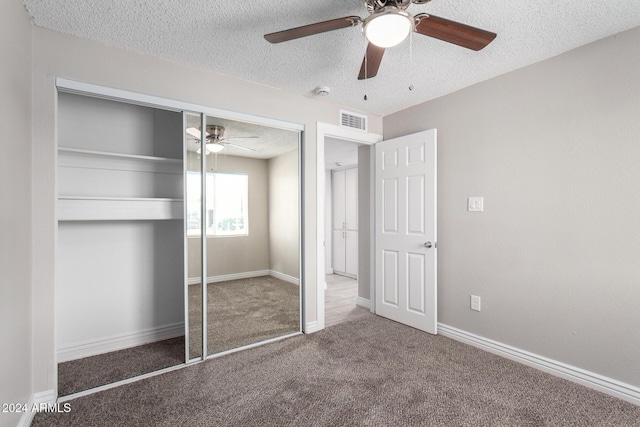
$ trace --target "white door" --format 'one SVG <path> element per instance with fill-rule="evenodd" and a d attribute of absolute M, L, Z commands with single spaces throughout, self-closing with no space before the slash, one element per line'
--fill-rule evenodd
<path fill-rule="evenodd" d="M 358 231 L 351 230 L 347 230 L 344 235 L 345 237 L 345 272 L 352 276 L 357 277 L 358 273 Z"/>
<path fill-rule="evenodd" d="M 375 144 L 376 158 L 376 220 L 375 261 L 376 265 L 375 306 L 376 314 L 433 334 L 437 334 L 436 213 L 436 129 L 401 137 Z"/>
<path fill-rule="evenodd" d="M 333 230 L 332 243 L 333 241 L 332 254 L 332 267 L 334 271 L 343 273 L 346 272 L 346 244 L 345 246 L 346 231 L 342 230 Z"/>
<path fill-rule="evenodd" d="M 345 189 L 345 170 L 340 171 L 332 171 L 332 189 L 333 211 L 333 217 L 332 219 L 333 223 L 332 228 L 335 230 L 341 230 L 345 229 L 346 218 L 345 213 L 346 208 L 345 204 L 346 200 Z"/>
<path fill-rule="evenodd" d="M 344 183 L 345 211 L 344 213 L 345 229 L 352 230 L 358 230 L 358 168 L 352 168 L 344 171 Z"/>

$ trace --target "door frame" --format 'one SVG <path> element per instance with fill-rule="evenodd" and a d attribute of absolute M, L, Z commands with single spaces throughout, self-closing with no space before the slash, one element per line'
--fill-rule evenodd
<path fill-rule="evenodd" d="M 317 227 L 316 244 L 317 258 L 316 267 L 317 271 L 316 282 L 316 302 L 317 318 L 316 322 L 308 322 L 305 326 L 305 332 L 309 333 L 324 329 L 325 325 L 325 205 L 325 138 L 330 137 L 372 146 L 383 139 L 382 135 L 346 127 L 317 122 L 316 127 L 316 166 L 317 172 L 316 181 L 316 221 Z M 370 212 L 371 218 L 371 228 L 369 232 L 373 237 L 375 229 L 373 196 Z M 374 299 L 375 283 L 373 270 L 372 277 L 370 300 Z M 370 269 L 374 268 L 372 248 L 369 255 L 370 261 Z M 374 185 L 374 168 L 371 168 L 370 183 Z M 372 156 L 372 160 L 375 165 L 375 156 Z M 371 310 L 374 311 L 374 304 L 371 304 Z"/>

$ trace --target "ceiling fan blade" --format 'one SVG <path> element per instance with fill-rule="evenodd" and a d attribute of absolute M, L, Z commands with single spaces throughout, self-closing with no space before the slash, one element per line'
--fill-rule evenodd
<path fill-rule="evenodd" d="M 186 129 L 186 133 L 198 140 L 201 140 L 201 134 L 200 129 L 193 127 L 191 127 Z M 205 132 L 206 136 L 208 137 L 211 135 L 207 132 Z"/>
<path fill-rule="evenodd" d="M 225 142 L 230 141 L 241 139 L 256 139 L 260 137 L 256 136 L 240 136 L 238 137 L 224 138 L 224 140 Z"/>
<path fill-rule="evenodd" d="M 372 43 L 368 43 L 365 56 L 362 63 L 360 71 L 358 76 L 358 80 L 368 79 L 376 76 L 384 53 L 386 49 L 377 46 Z"/>
<path fill-rule="evenodd" d="M 200 130 L 194 127 L 191 127 L 186 129 L 186 133 L 199 140 L 201 140 L 201 134 Z"/>
<path fill-rule="evenodd" d="M 256 150 L 252 148 L 247 147 L 234 144 L 226 142 L 225 141 L 225 145 L 228 145 L 233 147 L 255 152 Z"/>
<path fill-rule="evenodd" d="M 477 51 L 482 49 L 495 39 L 496 34 L 491 32 L 428 14 L 418 14 L 415 17 L 417 23 L 415 27 L 415 32 Z"/>
<path fill-rule="evenodd" d="M 325 21 L 281 31 L 264 35 L 264 38 L 271 43 L 278 43 L 312 35 L 344 28 L 346 28 L 357 25 L 361 22 L 361 18 L 356 16 L 350 16 L 326 21 Z"/>

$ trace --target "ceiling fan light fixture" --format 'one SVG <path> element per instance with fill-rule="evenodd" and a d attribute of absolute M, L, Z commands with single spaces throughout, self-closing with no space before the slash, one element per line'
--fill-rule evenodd
<path fill-rule="evenodd" d="M 382 48 L 387 48 L 395 46 L 401 43 L 415 29 L 414 19 L 412 15 L 405 11 L 394 7 L 385 7 L 385 8 L 368 16 L 364 21 L 363 26 L 363 32 L 367 40 L 371 43 Z"/>
<path fill-rule="evenodd" d="M 207 143 L 206 145 L 206 149 L 208 152 L 217 153 L 223 150 L 224 149 L 224 145 L 222 143 L 218 142 L 214 142 L 212 143 Z"/>

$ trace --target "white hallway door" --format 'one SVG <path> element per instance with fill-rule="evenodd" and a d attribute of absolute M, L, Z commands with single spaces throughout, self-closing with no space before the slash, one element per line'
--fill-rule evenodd
<path fill-rule="evenodd" d="M 332 264 L 334 272 L 356 278 L 358 273 L 358 170 L 355 166 L 347 169 L 332 171 L 333 220 L 333 255 Z"/>
<path fill-rule="evenodd" d="M 433 334 L 437 334 L 437 306 L 436 193 L 437 177 L 436 173 L 437 131 L 433 129 L 375 144 L 376 158 L 375 180 L 376 190 L 376 214 L 375 261 L 376 265 L 375 308 L 376 314 Z"/>

